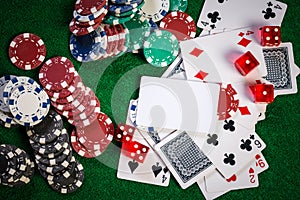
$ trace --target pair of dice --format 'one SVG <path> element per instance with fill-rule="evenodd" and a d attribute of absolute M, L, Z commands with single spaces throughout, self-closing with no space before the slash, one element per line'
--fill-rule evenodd
<path fill-rule="evenodd" d="M 250 90 L 252 93 L 253 98 L 256 103 L 269 103 L 273 102 L 274 98 L 274 89 L 273 85 L 267 84 L 260 84 L 262 83 L 251 86 L 250 85 Z M 281 36 L 280 27 L 278 26 L 266 26 L 262 27 L 260 32 L 261 36 L 261 45 L 264 46 L 276 46 L 280 45 L 281 41 Z M 249 73 L 260 64 L 250 51 L 248 51 L 236 60 L 234 64 L 237 70 L 244 76 L 245 76 Z"/>
<path fill-rule="evenodd" d="M 147 154 L 149 150 L 149 147 L 142 144 L 136 141 L 133 141 L 132 139 L 135 132 L 136 128 L 132 126 L 124 124 L 119 124 L 116 132 L 114 138 L 117 141 L 122 143 L 122 153 L 128 157 L 129 157 L 138 162 L 143 163 Z"/>

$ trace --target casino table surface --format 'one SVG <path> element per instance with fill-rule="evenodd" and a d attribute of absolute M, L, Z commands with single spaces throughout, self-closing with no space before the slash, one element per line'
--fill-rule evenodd
<path fill-rule="evenodd" d="M 47 59 L 56 56 L 65 56 L 73 61 L 85 84 L 95 90 L 98 97 L 101 102 L 101 109 L 112 118 L 115 124 L 125 122 L 126 115 L 129 98 L 137 98 L 140 77 L 144 75 L 153 76 L 160 76 L 166 68 L 159 68 L 148 66 L 142 57 L 129 53 L 117 59 L 109 59 L 104 62 L 82 64 L 74 60 L 69 51 L 68 43 L 70 34 L 68 26 L 71 19 L 75 0 L 13 0 L 7 1 L 1 0 L 0 9 L 0 19 L 1 23 L 0 30 L 0 75 L 12 74 L 29 76 L 38 81 L 38 70 L 24 71 L 13 66 L 8 57 L 8 49 L 10 41 L 17 35 L 24 32 L 29 32 L 39 35 L 45 42 L 47 49 Z M 231 191 L 219 199 L 300 199 L 300 175 L 300 93 L 294 95 L 282 96 L 276 98 L 275 102 L 268 106 L 265 120 L 256 124 L 256 131 L 268 146 L 263 153 L 270 166 L 268 170 L 259 175 L 259 188 Z M 161 187 L 122 180 L 116 177 L 118 160 L 120 151 L 118 144 L 112 143 L 104 154 L 96 159 L 85 159 L 74 153 L 77 159 L 83 164 L 85 171 L 84 186 L 74 193 L 65 195 L 57 193 L 51 189 L 37 171 L 35 176 L 28 185 L 17 188 L 12 188 L 0 186 L 0 199 L 113 199 L 204 199 L 196 183 L 184 191 L 172 177 L 169 187 Z M 281 0 L 289 5 L 282 26 L 282 41 L 287 42 L 293 42 L 295 62 L 300 67 L 300 4 L 298 0 Z M 32 156 L 33 154 L 24 128 L 6 129 L 0 126 L 0 143 L 7 143 L 16 145 L 24 149 Z M 196 22 L 204 0 L 189 0 L 188 12 Z M 66 128 L 71 132 L 72 127 L 65 123 Z M 297 81 L 300 89 L 300 77 Z"/>

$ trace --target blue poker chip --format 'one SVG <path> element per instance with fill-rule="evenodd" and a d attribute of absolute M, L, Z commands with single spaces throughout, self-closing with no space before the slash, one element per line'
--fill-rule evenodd
<path fill-rule="evenodd" d="M 80 62 L 89 62 L 98 59 L 101 53 L 101 44 L 102 40 L 104 37 L 103 33 L 101 31 L 102 37 L 97 31 L 93 31 L 93 32 L 87 35 L 81 36 L 76 36 L 72 34 L 70 38 L 70 42 L 69 46 L 71 53 L 76 60 Z"/>
<path fill-rule="evenodd" d="M 155 23 L 157 22 L 155 22 L 151 19 L 149 19 L 149 23 L 151 26 L 151 32 L 152 32 L 159 29 L 158 25 Z"/>
<path fill-rule="evenodd" d="M 143 0 L 111 0 L 112 3 L 118 5 L 122 5 L 126 4 L 127 5 L 135 3 L 136 3 L 140 4 L 138 3 L 142 1 Z"/>
<path fill-rule="evenodd" d="M 110 5 L 108 10 L 109 10 L 110 13 L 114 14 L 118 14 L 127 12 L 132 10 L 137 7 L 138 7 L 139 4 L 142 3 L 142 0 L 138 0 L 134 3 L 133 3 L 126 5 L 128 4 L 122 5 Z"/>

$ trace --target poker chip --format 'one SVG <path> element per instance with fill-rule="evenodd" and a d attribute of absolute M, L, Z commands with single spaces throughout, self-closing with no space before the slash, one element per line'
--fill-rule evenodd
<path fill-rule="evenodd" d="M 19 126 L 19 125 L 20 124 L 15 121 L 13 115 L 12 117 L 10 113 L 7 113 L 0 111 L 0 123 L 3 127 L 7 128 L 11 128 Z"/>
<path fill-rule="evenodd" d="M 97 24 L 101 24 L 105 17 L 108 11 L 103 11 L 105 12 L 100 15 L 100 16 L 93 20 L 91 20 L 87 22 L 80 22 L 76 21 L 76 23 L 80 26 L 87 27 L 92 26 Z"/>
<path fill-rule="evenodd" d="M 68 148 L 69 144 L 69 142 L 65 142 L 62 146 L 62 147 L 59 151 L 55 150 L 57 152 L 52 152 L 48 154 L 38 154 L 41 156 L 48 159 L 52 159 L 57 157 L 61 155 L 66 148 Z M 34 152 L 37 153 L 39 152 Z"/>
<path fill-rule="evenodd" d="M 225 120 L 233 116 L 236 112 L 239 106 L 239 101 L 237 97 L 237 93 L 235 89 L 233 88 L 231 84 L 227 84 L 229 85 L 222 85 L 220 92 L 219 99 L 218 110 L 218 114 L 219 120 Z"/>
<path fill-rule="evenodd" d="M 125 38 L 123 48 L 121 50 L 120 54 L 117 56 L 121 56 L 124 55 L 127 51 L 130 44 L 130 33 L 128 29 L 125 25 L 126 24 L 121 25 L 124 27 Z"/>
<path fill-rule="evenodd" d="M 40 70 L 39 75 L 39 80 L 41 84 L 45 89 L 49 90 L 58 91 L 68 87 L 71 83 L 74 77 L 74 73 L 75 69 L 73 64 L 70 60 L 65 57 L 57 56 L 59 57 L 54 57 L 46 61 L 45 63 Z"/>
<path fill-rule="evenodd" d="M 76 153 L 82 157 L 89 158 L 94 158 L 100 155 L 102 153 L 99 150 L 95 151 L 92 152 L 88 150 L 79 142 L 76 134 L 76 130 L 73 130 L 72 134 L 71 135 L 71 142 L 73 149 Z"/>
<path fill-rule="evenodd" d="M 115 25 L 115 27 L 119 35 L 119 40 L 117 46 L 118 54 L 116 55 L 118 55 L 123 51 L 125 43 L 126 37 L 125 29 L 124 29 L 123 25 L 119 24 L 117 25 Z"/>
<path fill-rule="evenodd" d="M 4 95 L 3 97 L 4 91 L 4 89 L 8 82 L 17 76 L 11 75 L 7 75 L 0 78 L 0 111 L 6 112 L 10 112 L 9 108 L 5 101 L 4 100 Z"/>
<path fill-rule="evenodd" d="M 123 24 L 131 20 L 131 19 L 136 15 L 132 13 L 132 14 L 129 15 L 125 17 L 118 17 L 111 15 L 106 15 L 105 19 L 102 21 L 106 24 L 115 25 L 119 24 Z"/>
<path fill-rule="evenodd" d="M 157 1 L 149 0 L 144 0 L 145 3 L 144 4 L 141 8 L 141 12 L 144 17 L 151 19 L 155 22 L 157 22 L 163 19 L 167 14 L 169 10 L 170 4 L 169 0 L 155 0 Z"/>
<path fill-rule="evenodd" d="M 125 12 L 115 13 L 113 14 L 117 17 L 126 17 L 136 13 L 142 8 L 145 3 L 144 2 L 143 0 L 141 3 L 134 8 L 129 10 Z"/>
<path fill-rule="evenodd" d="M 35 154 L 35 159 L 39 161 L 41 163 L 48 166 L 52 166 L 61 164 L 63 161 L 67 160 L 71 160 L 72 155 L 72 151 L 70 145 L 67 149 L 66 147 L 63 152 L 58 156 L 52 159 L 47 158 L 43 157 L 38 154 Z M 71 158 L 66 158 L 69 156 Z"/>
<path fill-rule="evenodd" d="M 147 39 L 144 44 L 144 54 L 147 61 L 149 63 L 154 66 L 159 67 L 165 67 L 172 63 L 178 54 L 179 52 L 179 45 L 177 40 L 175 36 L 171 33 L 167 31 L 162 30 L 158 30 L 158 31 L 152 33 Z"/>
<path fill-rule="evenodd" d="M 105 0 L 77 0 L 75 4 L 75 8 L 74 9 L 78 14 L 85 15 L 89 15 L 95 13 L 105 6 L 106 4 L 107 6 L 107 1 Z"/>
<path fill-rule="evenodd" d="M 138 6 L 142 1 L 142 0 L 137 1 L 139 2 L 134 3 L 119 5 L 121 4 L 117 4 L 113 5 L 115 4 L 110 5 L 108 11 L 113 14 L 117 14 L 124 13 L 130 11 Z"/>
<path fill-rule="evenodd" d="M 170 0 L 170 6 L 169 10 L 172 11 L 178 11 L 185 12 L 188 6 L 188 0 Z"/>
<path fill-rule="evenodd" d="M 99 10 L 94 13 L 92 13 L 88 15 L 82 15 L 77 13 L 76 10 L 74 10 L 73 15 L 73 17 L 77 20 L 75 21 L 84 22 L 88 22 L 92 20 L 94 20 L 100 16 L 102 14 L 106 12 L 107 12 L 107 7 L 106 5 Z"/>
<path fill-rule="evenodd" d="M 111 25 L 110 28 L 112 30 L 113 34 L 114 40 L 112 44 L 112 51 L 110 56 L 114 56 L 118 54 L 119 53 L 118 48 L 120 38 L 119 37 L 118 31 L 116 27 L 117 26 Z"/>
<path fill-rule="evenodd" d="M 97 112 L 93 112 L 92 114 L 87 117 L 87 118 L 82 120 L 78 120 L 68 119 L 68 122 L 76 127 L 85 127 L 89 125 L 94 122 L 97 118 L 98 114 Z"/>
<path fill-rule="evenodd" d="M 9 49 L 9 57 L 11 61 L 14 65 L 20 69 L 27 70 L 35 69 L 36 68 L 40 66 L 44 60 L 46 55 L 46 48 L 44 43 L 42 39 L 38 36 L 31 33 L 24 33 L 15 37 L 10 44 Z"/>
<path fill-rule="evenodd" d="M 54 99 L 56 98 L 51 98 L 51 102 L 52 101 L 58 104 L 67 104 L 73 101 L 78 97 L 80 93 L 84 91 L 85 87 L 81 86 L 80 86 L 76 88 L 75 91 L 68 96 L 64 98 Z"/>
<path fill-rule="evenodd" d="M 61 163 L 57 165 L 52 166 L 48 166 L 41 163 L 37 160 L 35 160 L 39 168 L 44 171 L 48 173 L 49 174 L 54 175 L 60 173 L 66 169 L 70 164 L 71 159 L 69 160 L 65 160 Z"/>
<path fill-rule="evenodd" d="M 84 177 L 84 172 L 83 167 L 77 160 L 76 163 L 74 171 L 70 176 L 71 177 L 66 178 L 63 176 L 59 176 L 52 181 L 48 180 L 48 183 L 52 189 L 58 192 L 65 194 L 74 192 L 79 188 L 80 188 L 83 183 Z"/>
<path fill-rule="evenodd" d="M 36 86 L 32 85 L 22 85 L 13 90 L 10 96 L 9 101 L 9 106 L 11 113 L 14 117 L 16 122 L 22 125 L 27 126 L 32 126 L 37 124 L 41 122 L 47 114 L 50 108 L 50 100 L 48 96 L 45 91 Z"/>
<path fill-rule="evenodd" d="M 136 15 L 132 20 L 126 23 L 125 24 L 128 29 L 129 29 L 130 35 L 130 43 L 129 50 L 137 50 L 143 48 L 143 45 L 145 41 L 145 38 L 149 36 L 150 34 L 150 26 L 149 21 L 148 19 L 143 17 L 140 15 Z"/>
<path fill-rule="evenodd" d="M 63 128 L 63 122 L 61 117 L 55 111 L 51 110 L 50 110 L 48 114 L 44 119 L 42 122 L 37 125 L 27 128 L 27 134 L 33 142 L 43 144 L 47 144 L 52 142 L 57 139 L 60 135 Z"/>
<path fill-rule="evenodd" d="M 114 133 L 114 128 L 111 120 L 108 116 L 101 112 L 98 116 L 98 120 L 88 126 L 87 126 L 83 128 L 78 128 L 77 127 L 76 132 L 78 139 L 78 140 L 83 146 L 89 150 L 94 151 L 98 150 L 102 153 L 110 143 L 112 141 Z"/>
<path fill-rule="evenodd" d="M 112 3 L 116 5 L 129 5 L 129 4 L 141 2 L 141 0 L 111 0 L 111 4 Z"/>
<path fill-rule="evenodd" d="M 44 154 L 48 154 L 55 153 L 59 151 L 63 148 L 63 144 L 68 141 L 69 137 L 66 129 L 63 129 L 61 132 L 61 133 L 57 138 L 56 140 L 50 143 L 42 145 L 43 144 L 37 143 L 35 142 L 30 139 L 29 140 L 30 144 L 34 151 L 38 152 L 38 153 L 43 155 Z"/>
<path fill-rule="evenodd" d="M 77 36 L 81 36 L 86 35 L 96 30 L 96 28 L 101 24 L 99 23 L 89 26 L 81 26 L 80 24 L 76 23 L 76 19 L 73 18 L 70 23 L 69 25 L 69 29 L 73 34 Z"/>
<path fill-rule="evenodd" d="M 97 60 L 98 56 L 99 57 L 101 45 L 102 37 L 98 35 L 96 31 L 93 32 L 87 35 L 79 36 L 71 35 L 70 40 L 69 47 L 72 55 L 77 61 L 82 62 L 88 62 L 93 60 Z"/>
<path fill-rule="evenodd" d="M 76 88 L 80 87 L 81 84 L 82 86 L 82 80 L 81 78 L 75 70 L 74 75 L 74 77 L 71 84 L 68 87 L 56 92 L 57 91 L 47 90 L 45 89 L 46 92 L 51 99 L 56 99 L 65 98 L 71 95 L 76 89 Z"/>
<path fill-rule="evenodd" d="M 196 34 L 196 26 L 194 20 L 187 14 L 183 12 L 176 11 L 170 13 L 166 16 L 163 19 L 160 23 L 160 28 L 164 29 L 174 34 L 179 41 L 187 40 L 188 39 L 195 38 Z"/>

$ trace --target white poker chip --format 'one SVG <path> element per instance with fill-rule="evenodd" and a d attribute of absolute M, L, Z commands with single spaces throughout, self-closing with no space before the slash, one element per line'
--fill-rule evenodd
<path fill-rule="evenodd" d="M 27 126 L 32 126 L 37 124 L 42 121 L 47 114 L 50 108 L 50 100 L 47 94 L 44 90 L 39 87 L 35 85 L 21 85 L 14 89 L 11 93 L 9 100 L 9 108 L 16 121 L 22 125 Z"/>
<path fill-rule="evenodd" d="M 17 76 L 11 75 L 7 75 L 0 78 L 0 111 L 6 112 L 6 113 L 10 112 L 9 108 L 5 101 L 4 102 L 4 97 L 3 95 L 5 86 L 6 86 L 9 81 L 16 77 Z"/>
<path fill-rule="evenodd" d="M 141 10 L 141 14 L 145 17 L 151 19 L 155 22 L 157 22 L 163 19 L 167 14 L 169 10 L 170 6 L 170 1 L 168 0 L 144 0 L 145 4 L 142 6 Z"/>

